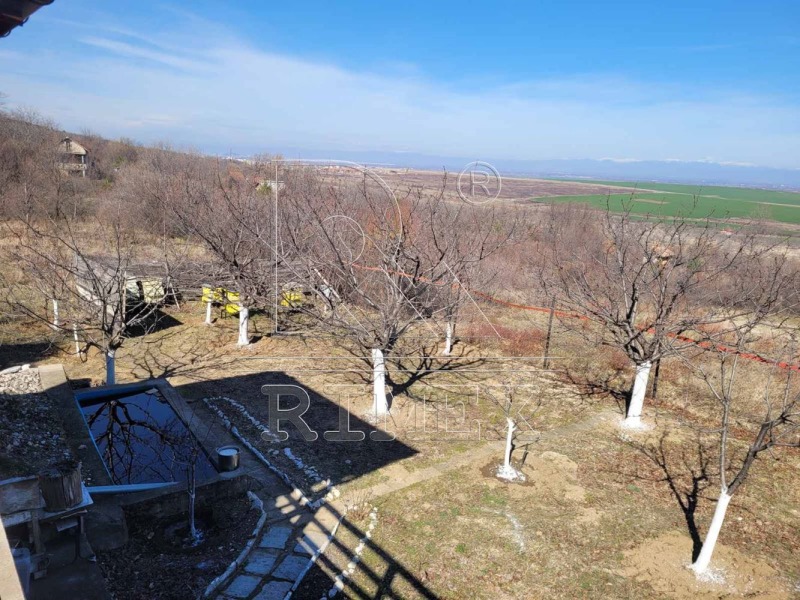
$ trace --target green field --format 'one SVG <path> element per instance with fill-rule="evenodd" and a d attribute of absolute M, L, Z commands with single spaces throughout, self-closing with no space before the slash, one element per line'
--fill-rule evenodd
<path fill-rule="evenodd" d="M 662 216 L 683 216 L 693 218 L 759 218 L 800 225 L 800 193 L 735 187 L 648 183 L 637 183 L 612 181 L 593 181 L 579 180 L 585 183 L 596 183 L 631 188 L 631 193 L 560 196 L 540 199 L 548 201 L 571 201 L 584 202 L 604 208 L 608 202 L 613 210 L 622 210 L 624 205 L 630 205 L 632 212 Z M 636 187 L 654 191 L 637 191 Z"/>

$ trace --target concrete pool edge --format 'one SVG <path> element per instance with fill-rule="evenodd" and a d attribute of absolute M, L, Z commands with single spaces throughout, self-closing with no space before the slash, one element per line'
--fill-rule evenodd
<path fill-rule="evenodd" d="M 75 397 L 75 392 L 71 387 L 62 364 L 46 364 L 38 367 L 41 384 L 43 391 L 57 407 L 67 435 L 67 443 L 74 457 L 89 469 L 93 476 L 93 484 L 102 485 L 113 485 L 101 456 L 97 452 L 94 442 Z"/>
<path fill-rule="evenodd" d="M 212 471 L 196 482 L 198 486 L 219 480 L 220 469 L 216 459 L 215 452 L 207 447 L 197 428 L 200 424 L 191 409 L 183 398 L 166 379 L 155 378 L 136 382 L 103 386 L 74 391 L 74 401 L 83 419 L 87 431 L 92 439 L 92 443 L 98 456 L 102 462 L 101 454 L 82 409 L 86 406 L 100 402 L 107 398 L 130 396 L 155 389 L 198 445 Z M 127 484 L 123 483 L 117 485 L 118 493 L 137 493 L 143 491 L 157 490 L 161 491 L 176 490 L 187 486 L 183 481 L 153 481 Z M 109 494 L 114 492 L 110 489 L 114 487 L 113 483 L 103 489 L 102 493 Z M 109 466 L 103 461 L 104 466 L 108 472 Z"/>
<path fill-rule="evenodd" d="M 235 445 L 238 441 L 201 405 L 188 401 L 165 379 L 153 379 L 96 388 L 72 389 L 62 364 L 47 364 L 38 367 L 43 391 L 51 399 L 64 424 L 67 435 L 67 443 L 75 457 L 87 466 L 94 476 L 92 486 L 101 488 L 86 518 L 87 538 L 95 551 L 110 551 L 123 546 L 128 542 L 127 520 L 129 514 L 146 514 L 154 518 L 174 516 L 188 511 L 188 497 L 186 483 L 178 483 L 156 486 L 150 489 L 119 489 L 108 476 L 105 465 L 97 451 L 89 429 L 83 416 L 79 401 L 111 393 L 137 392 L 155 387 L 200 445 L 217 473 L 197 484 L 197 505 L 202 506 L 219 498 L 237 497 L 252 489 L 259 489 L 264 475 L 263 468 L 254 456 L 245 451 L 240 453 L 240 467 L 234 471 L 219 473 L 215 450 L 220 446 Z M 87 490 L 93 494 L 91 486 Z"/>
<path fill-rule="evenodd" d="M 247 451 L 240 452 L 240 467 L 234 471 L 219 472 L 215 449 L 227 445 L 238 445 L 237 441 L 201 404 L 192 401 L 193 406 L 164 378 L 154 378 L 136 382 L 72 390 L 62 363 L 51 363 L 37 366 L 43 391 L 57 406 L 68 435 L 68 444 L 75 457 L 90 468 L 95 475 L 93 485 L 106 487 L 114 485 L 107 474 L 105 465 L 95 448 L 92 437 L 80 410 L 79 399 L 86 399 L 103 394 L 146 390 L 155 386 L 199 443 L 217 473 L 198 485 L 198 490 L 213 484 L 248 475 L 260 474 L 263 466 Z M 118 498 L 126 497 L 120 504 L 129 505 L 152 499 L 157 496 L 183 490 L 185 485 L 178 483 L 158 489 L 122 494 Z M 110 499 L 106 492 L 105 497 Z"/>

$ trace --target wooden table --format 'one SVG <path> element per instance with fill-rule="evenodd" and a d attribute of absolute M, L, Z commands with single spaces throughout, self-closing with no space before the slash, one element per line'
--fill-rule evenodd
<path fill-rule="evenodd" d="M 3 512 L 1 516 L 3 528 L 23 524 L 28 524 L 29 540 L 33 547 L 32 560 L 34 564 L 33 575 L 37 579 L 46 575 L 45 547 L 41 535 L 41 523 L 52 523 L 58 532 L 77 526 L 75 559 L 80 556 L 80 544 L 85 533 L 84 520 L 88 507 L 93 504 L 93 500 L 85 485 L 81 483 L 82 496 L 83 500 L 79 505 L 63 511 L 49 512 L 44 509 L 44 504 L 39 490 L 37 477 L 17 478 L 0 482 L 0 508 Z"/>

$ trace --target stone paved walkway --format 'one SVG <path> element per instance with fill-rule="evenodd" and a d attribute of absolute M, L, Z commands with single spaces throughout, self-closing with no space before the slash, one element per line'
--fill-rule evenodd
<path fill-rule="evenodd" d="M 339 512 L 324 505 L 314 513 L 298 503 L 298 494 L 285 494 L 264 500 L 264 507 L 267 512 L 267 524 L 255 542 L 252 550 L 242 565 L 225 584 L 219 588 L 216 597 L 222 599 L 272 600 L 284 598 L 310 565 L 311 557 L 325 549 L 339 522 Z"/>
<path fill-rule="evenodd" d="M 215 598 L 223 600 L 279 600 L 285 597 L 309 566 L 312 556 L 323 551 L 334 534 L 340 517 L 344 512 L 340 504 L 324 505 L 314 512 L 299 503 L 300 494 L 285 494 L 277 497 L 263 499 L 265 508 L 268 512 L 267 524 L 244 563 L 225 584 L 220 587 Z M 390 479 L 369 489 L 370 494 L 374 497 L 385 495 L 494 455 L 502 451 L 502 443 L 489 443 L 471 452 L 465 452 L 437 465 L 411 472 L 400 465 L 393 465 L 383 470 Z"/>
<path fill-rule="evenodd" d="M 294 488 L 283 481 L 263 463 L 253 460 L 259 466 L 247 472 L 262 485 L 256 492 L 263 504 L 263 509 L 266 513 L 266 521 L 240 566 L 218 585 L 210 597 L 222 600 L 282 600 L 310 567 L 312 558 L 324 549 L 333 535 L 345 508 L 338 503 L 324 504 L 316 510 L 306 496 L 307 491 Z M 204 422 L 214 423 L 216 428 L 226 429 L 216 415 L 198 402 L 193 409 L 203 416 Z M 228 417 L 232 417 L 234 409 L 226 405 L 216 407 Z"/>

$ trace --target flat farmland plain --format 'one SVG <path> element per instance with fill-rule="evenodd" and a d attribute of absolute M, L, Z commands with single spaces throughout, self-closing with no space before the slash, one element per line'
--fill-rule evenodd
<path fill-rule="evenodd" d="M 621 210 L 624 205 L 630 205 L 633 212 L 663 216 L 684 216 L 692 218 L 759 218 L 791 224 L 800 224 L 800 193 L 737 187 L 672 184 L 593 181 L 586 184 L 603 185 L 616 189 L 612 193 L 560 195 L 556 198 L 541 196 L 531 200 L 544 201 L 553 200 L 583 202 L 604 208 L 608 202 L 613 209 Z M 619 188 L 628 188 L 620 193 Z"/>
<path fill-rule="evenodd" d="M 656 183 L 590 180 L 564 180 L 503 176 L 498 200 L 519 204 L 544 204 L 554 202 L 581 202 L 603 209 L 608 205 L 614 210 L 622 211 L 624 206 L 638 214 L 664 217 L 679 216 L 696 219 L 724 219 L 745 220 L 755 218 L 793 225 L 800 225 L 800 192 L 783 191 L 738 187 Z M 446 193 L 456 199 L 458 189 L 458 173 L 450 172 L 436 171 L 379 168 L 372 170 L 393 190 L 405 190 L 417 188 L 434 189 L 444 181 Z M 496 189 L 494 181 L 485 183 L 490 193 L 494 194 Z M 469 189 L 469 179 L 462 179 L 462 188 Z M 478 195 L 477 201 L 484 200 Z"/>

